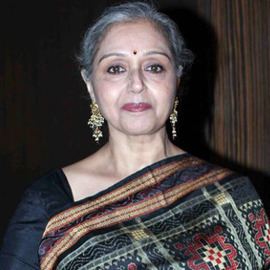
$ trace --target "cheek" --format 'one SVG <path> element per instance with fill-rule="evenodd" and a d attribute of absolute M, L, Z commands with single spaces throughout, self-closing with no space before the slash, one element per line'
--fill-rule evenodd
<path fill-rule="evenodd" d="M 158 108 L 159 114 L 164 114 L 164 116 L 168 116 L 171 113 L 173 106 L 175 95 L 171 93 L 171 94 L 164 95 L 159 97 L 159 104 Z"/>
<path fill-rule="evenodd" d="M 167 104 L 171 104 L 169 103 L 173 102 L 176 92 L 177 86 L 176 82 L 176 78 L 172 77 L 171 78 L 167 78 L 163 80 L 156 79 L 154 80 L 149 80 L 149 78 L 146 82 L 147 88 L 152 92 L 155 97 L 156 100 L 160 103 Z"/>
<path fill-rule="evenodd" d="M 94 91 L 97 102 L 100 108 L 100 110 L 103 116 L 107 119 L 110 115 L 115 115 L 114 108 L 117 107 L 119 96 L 119 85 L 117 84 L 113 84 L 109 82 L 102 80 L 103 81 L 96 82 L 94 87 Z"/>
<path fill-rule="evenodd" d="M 101 96 L 113 95 L 117 95 L 121 89 L 125 88 L 127 79 L 123 76 L 109 76 L 111 77 L 105 76 L 99 76 L 99 79 L 95 81 L 94 86 L 94 91 L 96 94 L 98 96 L 103 97 Z"/>
<path fill-rule="evenodd" d="M 144 80 L 146 84 L 152 85 L 158 88 L 165 88 L 167 89 L 176 88 L 177 82 L 177 78 L 175 74 L 173 72 L 169 71 L 170 72 L 166 72 L 158 74 L 145 73 L 144 76 Z"/>
<path fill-rule="evenodd" d="M 167 116 L 169 115 L 172 110 L 175 98 L 176 92 L 176 80 L 175 80 L 172 78 L 171 80 L 167 80 L 162 83 L 157 84 L 156 87 L 155 96 L 157 103 L 158 107 L 157 105 L 158 114 L 164 114 Z"/>

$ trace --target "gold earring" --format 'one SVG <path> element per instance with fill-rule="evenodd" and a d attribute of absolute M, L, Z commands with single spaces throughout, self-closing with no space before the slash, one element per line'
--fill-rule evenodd
<path fill-rule="evenodd" d="M 177 112 L 177 107 L 179 103 L 179 100 L 177 96 L 175 99 L 173 110 L 169 117 L 172 128 L 172 139 L 174 140 L 177 136 L 176 127 L 174 126 L 176 126 L 178 111 Z"/>
<path fill-rule="evenodd" d="M 93 135 L 92 136 L 97 144 L 99 141 L 99 139 L 103 137 L 103 132 L 102 134 L 101 128 L 104 122 L 104 119 L 100 112 L 98 105 L 96 102 L 94 102 L 90 104 L 91 113 L 90 117 L 88 121 L 88 124 L 93 131 Z"/>

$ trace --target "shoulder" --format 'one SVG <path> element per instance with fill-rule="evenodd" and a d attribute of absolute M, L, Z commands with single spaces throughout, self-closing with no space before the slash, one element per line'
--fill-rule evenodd
<path fill-rule="evenodd" d="M 41 204 L 47 212 L 49 216 L 55 212 L 59 210 L 66 205 L 73 202 L 72 193 L 69 185 L 64 173 L 61 169 L 57 169 L 50 172 L 39 178 L 35 181 L 33 183 L 24 193 L 24 197 L 33 197 L 37 199 L 39 204 Z"/>
<path fill-rule="evenodd" d="M 210 190 L 212 186 L 218 187 L 218 189 L 223 190 L 229 190 L 234 192 L 235 194 L 249 196 L 256 198 L 259 197 L 249 177 L 229 168 L 201 159 L 191 155 L 186 156 L 190 161 L 190 165 L 187 170 L 190 175 L 191 175 L 192 179 L 198 179 L 205 180 L 206 185 Z"/>
<path fill-rule="evenodd" d="M 221 192 L 228 193 L 235 200 L 241 204 L 248 201 L 262 201 L 256 190 L 251 179 L 246 175 L 226 167 L 215 164 L 216 163 L 206 161 L 193 156 L 191 157 L 194 162 L 194 167 L 192 170 L 200 175 L 211 183 L 206 185 L 206 189 L 210 191 L 217 189 Z"/>
<path fill-rule="evenodd" d="M 63 176 L 59 170 L 57 170 L 49 173 L 35 181 L 30 187 L 26 189 L 16 210 L 10 222 L 5 234 L 0 254 L 0 265 L 5 267 L 5 269 L 39 269 L 38 262 L 38 246 L 50 216 L 56 211 L 64 207 L 73 200 L 69 195 L 68 188 L 63 180 Z"/>
<path fill-rule="evenodd" d="M 21 199 L 19 204 L 11 221 L 13 221 L 18 215 L 24 217 L 29 211 L 31 209 L 36 210 L 31 213 L 32 217 L 34 212 L 40 216 L 43 216 L 47 218 L 55 211 L 63 207 L 67 204 L 72 202 L 72 197 L 70 189 L 68 184 L 66 180 L 65 181 L 65 176 L 61 170 L 54 170 L 47 173 L 41 177 L 35 180 L 24 192 Z M 38 212 L 36 211 L 38 208 Z"/>

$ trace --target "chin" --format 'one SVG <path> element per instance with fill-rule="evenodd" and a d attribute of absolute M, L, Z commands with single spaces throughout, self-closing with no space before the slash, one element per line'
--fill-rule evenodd
<path fill-rule="evenodd" d="M 151 135 L 157 132 L 161 129 L 156 127 L 152 124 L 153 125 L 147 125 L 147 123 L 143 124 L 145 125 L 139 124 L 141 125 L 134 125 L 130 126 L 130 125 L 127 126 L 122 129 L 123 133 L 130 136 L 140 136 Z"/>

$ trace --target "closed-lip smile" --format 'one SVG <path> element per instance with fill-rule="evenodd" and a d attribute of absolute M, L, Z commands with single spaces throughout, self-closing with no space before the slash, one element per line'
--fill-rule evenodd
<path fill-rule="evenodd" d="M 152 106 L 148 103 L 143 102 L 135 103 L 130 102 L 132 103 L 127 103 L 122 106 L 122 109 L 130 112 L 141 112 L 146 110 L 151 109 Z"/>

